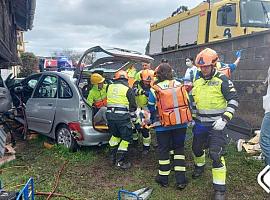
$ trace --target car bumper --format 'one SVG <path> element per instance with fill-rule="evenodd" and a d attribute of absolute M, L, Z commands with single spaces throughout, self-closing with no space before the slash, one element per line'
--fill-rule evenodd
<path fill-rule="evenodd" d="M 83 136 L 83 140 L 79 141 L 78 142 L 79 145 L 84 146 L 91 146 L 107 144 L 111 136 L 112 135 L 108 132 L 100 132 L 96 130 L 91 126 L 81 126 L 81 132 Z"/>

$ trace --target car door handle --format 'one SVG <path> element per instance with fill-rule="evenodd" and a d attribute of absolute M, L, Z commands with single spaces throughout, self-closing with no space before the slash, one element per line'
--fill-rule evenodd
<path fill-rule="evenodd" d="M 218 38 L 220 36 L 216 35 L 214 36 L 212 37 L 214 38 Z"/>
<path fill-rule="evenodd" d="M 53 104 L 52 103 L 48 103 L 48 106 L 53 106 Z"/>

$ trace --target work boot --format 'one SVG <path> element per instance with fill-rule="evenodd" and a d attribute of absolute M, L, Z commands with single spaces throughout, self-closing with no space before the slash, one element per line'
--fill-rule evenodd
<path fill-rule="evenodd" d="M 193 180 L 194 179 L 201 177 L 204 171 L 204 166 L 198 167 L 199 166 L 195 166 L 192 176 Z"/>
<path fill-rule="evenodd" d="M 117 152 L 116 157 L 116 167 L 123 169 L 129 169 L 131 167 L 131 163 L 128 161 L 127 156 L 127 152 Z"/>
<path fill-rule="evenodd" d="M 187 177 L 186 179 L 185 173 L 180 172 L 176 172 L 175 174 L 176 182 L 176 188 L 180 190 L 182 190 L 187 186 L 188 182 Z"/>
<path fill-rule="evenodd" d="M 164 187 L 168 187 L 168 177 L 169 176 L 163 177 L 161 175 L 157 175 L 155 178 L 155 182 L 159 184 L 160 186 Z M 167 180 L 165 180 L 166 178 Z"/>
<path fill-rule="evenodd" d="M 186 187 L 188 183 L 187 179 L 184 179 L 186 180 L 180 183 L 177 183 L 176 186 L 177 189 L 182 190 Z"/>
<path fill-rule="evenodd" d="M 112 166 L 115 165 L 116 161 L 116 156 L 117 148 L 112 148 L 110 151 L 109 159 L 110 163 Z"/>
<path fill-rule="evenodd" d="M 225 192 L 219 191 L 215 191 L 214 196 L 214 200 L 225 200 Z"/>

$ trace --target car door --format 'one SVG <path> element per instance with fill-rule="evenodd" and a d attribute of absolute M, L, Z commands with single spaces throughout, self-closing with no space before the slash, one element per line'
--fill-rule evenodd
<path fill-rule="evenodd" d="M 27 101 L 26 106 L 26 113 L 28 125 L 28 129 L 32 130 L 45 134 L 49 134 L 53 126 L 56 109 L 57 103 L 57 85 L 58 79 L 57 75 L 49 75 L 45 74 L 41 79 L 38 84 L 36 88 L 32 97 Z"/>

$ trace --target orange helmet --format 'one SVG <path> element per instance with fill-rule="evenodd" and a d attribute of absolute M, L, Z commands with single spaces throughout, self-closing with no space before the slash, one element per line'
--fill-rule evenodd
<path fill-rule="evenodd" d="M 116 71 L 114 78 L 115 79 L 128 79 L 128 75 L 126 71 L 122 70 L 121 70 L 117 72 Z"/>
<path fill-rule="evenodd" d="M 217 63 L 218 59 L 218 54 L 213 49 L 207 48 L 203 50 L 197 55 L 195 63 L 197 67 L 201 67 L 205 66 L 214 65 Z"/>
<path fill-rule="evenodd" d="M 153 80 L 154 75 L 154 71 L 149 69 L 144 69 L 143 71 L 142 69 L 140 76 L 141 76 L 141 80 L 144 81 L 149 81 L 149 82 Z"/>

